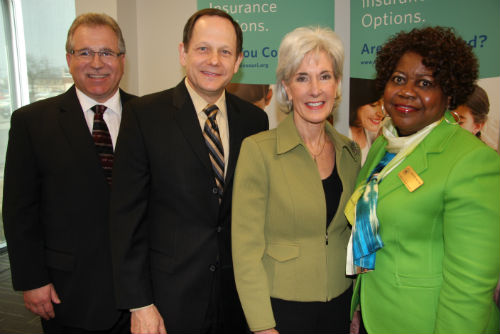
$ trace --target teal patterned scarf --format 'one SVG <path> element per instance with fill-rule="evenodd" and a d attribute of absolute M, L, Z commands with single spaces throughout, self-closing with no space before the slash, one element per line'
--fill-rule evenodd
<path fill-rule="evenodd" d="M 404 160 L 418 145 L 442 120 L 437 121 L 429 125 L 412 135 L 404 137 L 398 137 L 397 131 L 393 124 L 391 119 L 386 119 L 383 125 L 382 130 L 383 135 L 387 140 L 386 153 L 379 163 L 372 171 L 369 178 L 360 183 L 347 203 L 345 210 L 346 217 L 353 227 L 347 250 L 346 275 L 351 275 L 370 271 L 375 269 L 375 265 L 376 251 L 383 247 L 383 242 L 380 237 L 379 232 L 379 223 L 376 211 L 378 200 L 378 184 Z"/>

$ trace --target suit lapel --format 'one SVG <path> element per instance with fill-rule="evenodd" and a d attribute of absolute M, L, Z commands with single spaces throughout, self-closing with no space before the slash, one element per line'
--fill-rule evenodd
<path fill-rule="evenodd" d="M 457 128 L 451 128 L 450 125 L 445 122 L 441 122 L 415 149 L 399 166 L 392 171 L 380 185 L 383 191 L 379 192 L 385 196 L 394 191 L 400 187 L 406 188 L 398 175 L 400 171 L 409 166 L 421 177 L 428 167 L 428 158 L 430 154 L 442 152 L 447 143 Z M 425 186 L 425 178 L 423 186 Z"/>
<path fill-rule="evenodd" d="M 400 171 L 409 166 L 415 171 L 417 175 L 421 175 L 427 168 L 428 162 L 427 163 L 427 153 L 421 144 L 416 147 L 414 151 L 393 170 L 382 182 L 380 186 L 384 190 L 380 192 L 384 197 L 400 187 L 405 188 L 404 184 L 398 175 Z"/>
<path fill-rule="evenodd" d="M 227 171 L 226 173 L 225 182 L 226 187 L 231 184 L 232 178 L 233 178 L 237 160 L 239 151 L 243 137 L 243 125 L 239 116 L 239 111 L 234 103 L 231 102 L 231 97 L 226 93 L 226 103 L 228 118 L 228 122 L 229 136 L 230 146 Z"/>
<path fill-rule="evenodd" d="M 59 115 L 59 122 L 62 130 L 74 153 L 77 160 L 79 160 L 81 165 L 90 168 L 99 168 L 101 171 L 100 163 L 95 149 L 93 140 L 85 119 L 81 106 L 77 97 L 75 88 L 73 85 L 62 97 Z"/>
<path fill-rule="evenodd" d="M 209 157 L 208 151 L 199 123 L 194 106 L 185 85 L 183 80 L 175 89 L 173 96 L 173 103 L 175 108 L 174 117 L 184 135 L 185 138 L 191 147 L 196 156 L 200 159 L 201 163 L 205 166 L 207 171 L 212 175 L 212 166 Z"/>
<path fill-rule="evenodd" d="M 366 181 L 366 180 L 373 170 L 381 160 L 385 153 L 385 148 L 387 144 L 386 139 L 381 136 L 373 143 L 371 147 L 365 163 L 362 168 L 359 174 L 356 185 L 360 185 L 361 181 Z"/>
<path fill-rule="evenodd" d="M 123 106 L 128 102 L 133 99 L 137 97 L 135 96 L 127 93 L 121 89 L 120 90 L 120 97 L 122 106 L 122 110 L 123 110 Z"/>

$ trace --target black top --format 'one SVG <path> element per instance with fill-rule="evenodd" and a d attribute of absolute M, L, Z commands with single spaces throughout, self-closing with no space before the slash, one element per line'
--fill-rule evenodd
<path fill-rule="evenodd" d="M 339 205 L 341 195 L 343 190 L 342 183 L 337 172 L 336 164 L 331 174 L 327 178 L 322 180 L 323 187 L 325 195 L 326 204 L 327 210 L 327 220 L 326 224 L 327 228 L 334 217 Z"/>

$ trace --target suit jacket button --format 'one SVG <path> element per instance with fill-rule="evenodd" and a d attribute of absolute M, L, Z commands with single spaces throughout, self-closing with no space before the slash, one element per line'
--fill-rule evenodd
<path fill-rule="evenodd" d="M 219 191 L 220 190 L 216 187 L 215 186 L 212 190 L 212 191 L 214 195 L 218 195 Z"/>
<path fill-rule="evenodd" d="M 209 266 L 209 270 L 213 272 L 216 270 L 216 265 L 212 264 Z"/>
<path fill-rule="evenodd" d="M 217 232 L 219 232 L 220 233 L 222 229 L 222 226 L 217 226 Z"/>

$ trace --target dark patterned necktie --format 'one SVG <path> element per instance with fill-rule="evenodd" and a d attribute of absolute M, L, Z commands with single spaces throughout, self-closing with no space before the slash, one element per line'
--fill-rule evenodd
<path fill-rule="evenodd" d="M 94 121 L 93 126 L 92 135 L 95 145 L 96 150 L 99 156 L 102 167 L 107 181 L 109 185 L 111 185 L 112 179 L 112 175 L 113 159 L 114 159 L 112 142 L 110 134 L 107 126 L 103 118 L 103 115 L 106 109 L 105 105 L 95 105 L 92 109 L 94 112 Z"/>
<path fill-rule="evenodd" d="M 207 116 L 203 132 L 206 144 L 208 148 L 213 171 L 214 171 L 216 184 L 218 189 L 219 202 L 221 201 L 224 187 L 224 152 L 218 126 L 216 119 L 216 115 L 219 110 L 216 105 L 209 105 L 203 110 Z"/>

